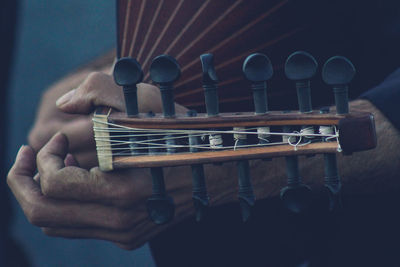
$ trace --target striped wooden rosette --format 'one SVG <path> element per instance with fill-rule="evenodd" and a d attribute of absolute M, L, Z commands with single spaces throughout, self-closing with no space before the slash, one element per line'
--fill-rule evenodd
<path fill-rule="evenodd" d="M 259 52 L 267 54 L 275 65 L 273 70 L 276 74 L 271 83 L 270 98 L 284 96 L 291 87 L 284 77 L 282 69 L 287 56 L 294 51 L 302 47 L 302 33 L 306 27 L 306 20 L 298 20 L 294 4 L 288 0 L 197 0 L 119 0 L 117 8 L 118 20 L 118 57 L 135 57 L 142 66 L 145 74 L 143 82 L 150 82 L 149 67 L 153 58 L 161 54 L 168 54 L 177 59 L 182 68 L 182 76 L 175 86 L 175 100 L 179 103 L 199 111 L 204 111 L 204 99 L 201 80 L 202 74 L 199 56 L 205 53 L 213 53 L 215 57 L 215 67 L 220 80 L 219 87 L 219 95 L 221 112 L 252 110 L 252 97 L 248 81 L 244 79 L 241 69 L 244 59 L 251 53 Z M 297 99 L 291 89 L 292 103 Z"/>

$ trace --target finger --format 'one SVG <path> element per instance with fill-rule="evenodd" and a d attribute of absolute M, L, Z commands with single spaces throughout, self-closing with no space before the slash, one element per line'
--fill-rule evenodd
<path fill-rule="evenodd" d="M 45 146 L 41 149 L 37 155 L 37 166 L 42 178 L 46 175 L 51 176 L 59 170 L 64 167 L 65 167 L 64 163 L 64 159 L 68 151 L 68 141 L 65 135 L 58 132 L 53 136 Z"/>
<path fill-rule="evenodd" d="M 39 185 L 32 179 L 35 169 L 34 153 L 30 147 L 22 147 L 18 154 L 14 165 L 8 174 L 7 181 L 12 191 L 29 221 L 33 224 L 38 226 L 55 227 L 96 227 L 121 231 L 133 227 L 136 223 L 138 213 L 145 213 L 144 207 L 144 203 L 138 203 L 138 208 L 123 209 L 110 206 L 105 206 L 98 204 L 78 202 L 79 201 L 65 201 L 53 199 L 44 196 L 41 192 Z"/>
<path fill-rule="evenodd" d="M 68 148 L 70 152 L 82 151 L 87 150 L 94 150 L 95 146 L 93 130 L 93 123 L 91 117 L 87 116 L 83 117 L 79 117 L 74 120 L 67 122 L 61 122 L 58 128 L 60 131 L 68 137 L 69 144 Z"/>
<path fill-rule="evenodd" d="M 146 192 L 146 189 L 150 190 L 148 173 L 143 170 L 127 170 L 110 173 L 101 172 L 98 168 L 94 168 L 89 171 L 73 166 L 69 166 L 65 167 L 64 159 L 66 159 L 68 143 L 67 138 L 62 134 L 58 133 L 41 149 L 37 156 L 37 164 L 40 175 L 41 184 L 41 189 L 44 195 L 55 198 L 62 199 L 73 199 L 81 201 L 96 201 L 108 204 L 114 204 L 120 206 L 128 206 L 132 203 L 138 200 L 144 199 L 150 192 Z"/>
<path fill-rule="evenodd" d="M 72 154 L 68 153 L 64 160 L 65 167 L 66 166 L 72 166 L 79 167 L 79 164 L 78 163 Z"/>
<path fill-rule="evenodd" d="M 33 178 L 33 179 L 36 183 L 40 185 L 40 174 L 38 173 L 36 173 L 34 177 Z"/>
<path fill-rule="evenodd" d="M 146 242 L 152 239 L 156 235 L 164 230 L 169 226 L 166 225 L 162 226 L 156 225 L 146 218 L 144 216 L 135 226 L 129 229 L 122 231 L 117 231 L 108 229 L 96 228 L 63 228 L 45 227 L 41 230 L 47 235 L 55 237 L 60 237 L 76 239 L 76 238 L 95 239 L 110 241 L 115 243 L 119 247 L 127 250 L 131 250 L 137 248 L 141 246 Z"/>
<path fill-rule="evenodd" d="M 21 146 L 17 154 L 14 164 L 10 170 L 9 174 L 11 174 L 14 176 L 33 176 L 34 173 L 36 168 L 35 157 L 34 153 L 31 147 L 23 145 L 24 146 Z"/>
<path fill-rule="evenodd" d="M 122 111 L 124 110 L 122 91 L 120 87 L 115 84 L 111 75 L 98 72 L 95 72 L 90 74 L 84 82 L 77 88 L 67 93 L 57 100 L 56 104 L 58 108 L 67 113 L 73 113 L 86 114 L 90 113 L 98 106 L 107 106 Z"/>
<path fill-rule="evenodd" d="M 136 214 L 139 212 L 145 212 L 132 209 L 122 209 L 110 206 L 106 206 L 99 204 L 59 200 L 49 198 L 41 194 L 39 186 L 30 177 L 24 176 L 19 176 L 10 186 L 29 222 L 40 227 L 52 227 L 73 228 L 92 227 L 118 231 L 122 231 L 134 227 L 136 223 Z"/>
<path fill-rule="evenodd" d="M 89 171 L 81 168 L 70 166 L 62 169 L 53 174 L 41 173 L 41 186 L 43 194 L 49 197 L 60 199 L 72 200 L 101 203 L 108 205 L 112 205 L 120 207 L 130 207 L 133 203 L 144 202 L 149 195 L 151 190 L 150 179 L 146 173 L 145 175 L 143 170 L 133 171 L 121 171 L 109 173 L 101 172 L 98 168 L 94 168 Z"/>

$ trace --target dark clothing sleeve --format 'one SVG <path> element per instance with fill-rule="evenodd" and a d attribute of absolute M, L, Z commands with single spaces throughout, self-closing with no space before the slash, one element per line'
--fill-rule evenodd
<path fill-rule="evenodd" d="M 389 120 L 396 128 L 400 130 L 400 105 L 400 86 L 400 68 L 399 68 L 386 78 L 382 83 L 366 92 L 360 96 L 360 98 L 367 99 L 377 107 Z"/>

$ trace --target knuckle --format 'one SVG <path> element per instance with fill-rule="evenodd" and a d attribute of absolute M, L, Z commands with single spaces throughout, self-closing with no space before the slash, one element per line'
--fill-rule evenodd
<path fill-rule="evenodd" d="M 43 223 L 43 216 L 41 210 L 36 206 L 38 205 L 32 204 L 26 211 L 25 209 L 25 214 L 28 220 L 32 225 L 39 226 Z"/>
<path fill-rule="evenodd" d="M 39 130 L 35 127 L 29 132 L 28 139 L 29 144 L 34 150 L 35 151 L 39 151 L 41 147 L 43 147 L 45 143 L 43 139 L 43 134 L 39 132 Z"/>
<path fill-rule="evenodd" d="M 129 230 L 133 227 L 134 223 L 134 220 L 135 216 L 131 212 L 125 211 L 120 211 L 117 215 L 113 221 L 113 228 L 117 229 L 115 230 L 125 231 Z"/>
<path fill-rule="evenodd" d="M 44 196 L 51 197 L 55 195 L 56 193 L 54 189 L 55 188 L 53 180 L 47 175 L 46 176 L 45 174 L 40 176 L 40 185 L 41 191 Z"/>
<path fill-rule="evenodd" d="M 115 204 L 120 207 L 128 207 L 132 205 L 134 193 L 132 189 L 129 185 L 122 185 L 124 186 L 120 186 L 114 190 L 113 191 L 115 194 L 114 198 L 115 200 Z"/>
<path fill-rule="evenodd" d="M 105 78 L 103 77 L 107 74 L 105 74 L 101 72 L 91 72 L 87 77 L 87 78 L 84 83 L 84 87 L 83 85 L 81 88 L 86 91 L 90 91 L 91 89 L 95 89 L 94 87 Z"/>

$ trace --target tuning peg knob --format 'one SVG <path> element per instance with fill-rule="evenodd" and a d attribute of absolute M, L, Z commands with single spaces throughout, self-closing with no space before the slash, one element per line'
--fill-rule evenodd
<path fill-rule="evenodd" d="M 138 114 L 137 91 L 137 84 L 142 82 L 143 76 L 143 72 L 141 67 L 139 63 L 135 59 L 131 58 L 121 58 L 115 63 L 113 74 L 116 84 L 123 87 L 124 96 L 127 113 L 128 116 L 135 116 Z"/>
<path fill-rule="evenodd" d="M 218 83 L 218 80 L 214 66 L 214 58 L 213 54 L 209 53 L 207 54 L 202 54 L 200 57 L 201 62 L 202 66 L 203 76 L 203 83 L 209 84 L 215 83 L 213 84 Z"/>
<path fill-rule="evenodd" d="M 153 184 L 151 197 L 148 199 L 146 204 L 149 217 L 154 223 L 159 224 L 163 224 L 167 223 L 173 219 L 175 210 L 175 206 L 172 198 L 166 194 L 165 188 L 164 177 L 162 168 L 157 167 L 150 169 L 152 178 L 152 184 Z"/>
<path fill-rule="evenodd" d="M 150 68 L 150 76 L 153 82 L 159 85 L 161 93 L 163 106 L 163 113 L 165 117 L 171 117 L 175 116 L 174 96 L 173 91 L 173 83 L 179 79 L 181 73 L 179 64 L 174 58 L 168 55 L 160 55 L 153 59 Z"/>
<path fill-rule="evenodd" d="M 204 168 L 202 164 L 191 164 L 192 174 L 192 196 L 193 202 L 195 209 L 195 216 L 197 223 L 203 220 L 207 215 L 207 211 L 209 207 L 209 197 L 207 192 L 204 172 Z M 189 133 L 189 142 L 190 152 L 194 153 L 199 151 L 198 146 L 200 142 L 200 137 Z M 196 117 L 198 113 L 194 110 L 190 110 L 186 113 L 188 117 Z"/>
<path fill-rule="evenodd" d="M 354 77 L 356 71 L 354 66 L 351 61 L 346 58 L 342 56 L 334 56 L 327 60 L 323 67 L 322 72 L 322 77 L 325 83 L 333 87 L 335 97 L 335 101 L 338 114 L 347 114 L 349 110 L 348 105 L 348 85 Z"/>
<path fill-rule="evenodd" d="M 206 108 L 208 116 L 217 116 L 219 113 L 219 106 L 218 101 L 217 86 L 218 80 L 214 66 L 214 58 L 213 54 L 204 54 L 200 56 L 200 60 L 202 65 L 203 77 L 203 87 L 205 95 L 205 100 Z"/>
<path fill-rule="evenodd" d="M 175 206 L 173 200 L 170 196 L 165 195 L 163 196 L 153 196 L 148 199 L 146 205 L 147 203 L 147 208 L 150 219 L 156 224 L 160 224 L 158 225 L 164 224 L 169 222 L 173 219 L 175 211 Z"/>
<path fill-rule="evenodd" d="M 272 77 L 273 73 L 273 69 L 272 64 L 270 60 L 266 55 L 260 53 L 256 53 L 247 57 L 244 62 L 242 69 L 245 76 L 248 80 L 252 82 L 253 98 L 254 99 L 255 111 L 256 114 L 263 114 L 268 111 L 268 107 L 266 89 L 267 88 L 266 81 Z"/>
<path fill-rule="evenodd" d="M 311 97 L 310 88 L 310 80 L 316 73 L 318 66 L 318 64 L 314 57 L 308 53 L 303 51 L 297 51 L 289 56 L 285 64 L 285 73 L 288 79 L 295 81 L 296 85 L 300 112 L 304 113 L 312 111 Z"/>
<path fill-rule="evenodd" d="M 330 185 L 325 185 L 326 190 L 326 194 L 328 197 L 328 204 L 327 202 L 328 208 L 327 206 L 328 211 L 332 212 L 340 210 L 342 207 L 342 199 L 340 191 L 340 188 L 338 191 L 337 188 L 329 186 Z"/>
<path fill-rule="evenodd" d="M 259 53 L 254 53 L 247 57 L 244 62 L 243 67 L 242 69 L 245 76 L 249 81 L 256 82 L 263 82 L 268 80 L 272 77 L 273 73 L 273 69 L 272 64 L 270 60 L 266 55 Z"/>
<path fill-rule="evenodd" d="M 310 209 L 312 202 L 312 193 L 311 189 L 307 186 L 303 184 L 301 184 L 294 186 L 290 186 L 284 187 L 281 191 L 281 198 L 284 205 L 288 210 L 294 213 L 298 214 L 303 213 Z"/>

